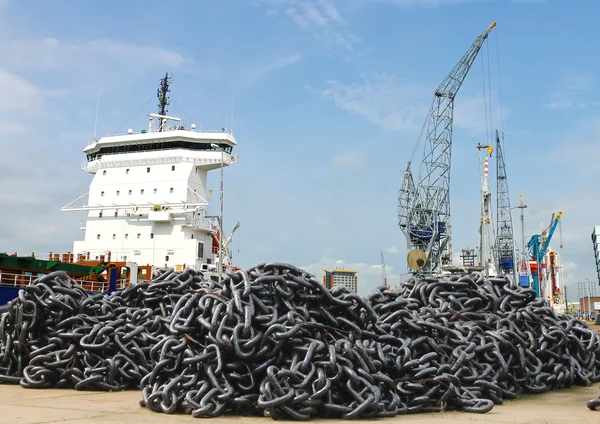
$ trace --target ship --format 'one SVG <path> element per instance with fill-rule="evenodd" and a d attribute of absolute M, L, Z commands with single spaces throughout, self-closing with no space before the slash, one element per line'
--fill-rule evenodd
<path fill-rule="evenodd" d="M 171 77 L 168 73 L 161 80 L 157 94 L 158 112 L 148 114 L 148 126 L 135 132 L 131 127 L 125 134 L 108 134 L 98 139 L 94 137 L 83 150 L 86 159 L 81 166 L 82 170 L 93 175 L 88 191 L 60 209 L 64 212 L 85 212 L 87 216 L 80 226 L 84 233 L 82 239 L 74 241 L 72 251 L 65 254 L 54 253 L 43 258 L 39 255 L 4 254 L 5 263 L 0 259 L 0 305 L 15 297 L 19 289 L 32 282 L 36 277 L 61 269 L 83 284 L 89 292 L 117 290 L 150 278 L 157 268 L 173 268 L 178 271 L 188 268 L 201 272 L 207 278 L 218 280 L 228 271 L 238 269 L 232 265 L 231 240 L 239 226 L 239 221 L 228 237 L 223 237 L 223 169 L 236 163 L 239 157 L 232 154 L 237 145 L 232 130 L 203 130 L 192 123 L 186 126 L 180 117 L 168 114 Z M 212 192 L 208 187 L 208 172 L 221 170 L 220 215 L 208 215 L 208 207 Z"/>

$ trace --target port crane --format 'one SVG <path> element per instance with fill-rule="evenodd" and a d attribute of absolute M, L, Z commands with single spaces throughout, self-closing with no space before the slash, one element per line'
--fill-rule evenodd
<path fill-rule="evenodd" d="M 381 251 L 382 274 L 381 278 L 381 282 L 384 287 L 388 287 L 387 276 L 387 271 L 384 256 L 383 251 Z"/>
<path fill-rule="evenodd" d="M 494 240 L 491 193 L 489 185 L 489 160 L 486 154 L 484 164 L 483 174 L 481 177 L 481 209 L 479 235 L 479 267 L 483 268 L 484 272 L 486 276 L 496 275 L 496 262 L 494 258 L 494 252 L 493 248 Z M 481 149 L 486 149 L 491 157 L 493 150 L 493 146 L 478 144 L 477 148 L 479 151 L 481 165 Z"/>
<path fill-rule="evenodd" d="M 529 253 L 533 283 L 533 288 L 538 298 L 542 296 L 542 291 L 541 287 L 543 262 L 556 229 L 561 223 L 561 218 L 564 212 L 559 212 L 556 216 L 553 213 L 551 221 L 549 226 L 541 231 L 541 234 L 536 234 L 532 236 L 527 245 Z M 560 248 L 562 248 L 562 234 L 561 239 Z"/>
<path fill-rule="evenodd" d="M 425 274 L 432 275 L 441 271 L 442 265 L 449 264 L 451 256 L 449 251 L 450 233 L 450 198 L 449 194 L 454 100 L 481 47 L 496 24 L 495 21 L 482 33 L 477 38 L 435 91 L 427 117 L 416 145 L 415 150 L 427 128 L 425 143 L 418 179 L 416 185 L 411 171 L 411 157 L 404 172 L 398 195 L 398 225 L 406 237 L 408 252 L 408 265 L 415 274 Z"/>
<path fill-rule="evenodd" d="M 509 191 L 505 163 L 504 154 L 499 135 L 496 129 L 496 168 L 497 190 L 497 217 L 496 246 L 497 270 L 504 275 L 512 275 L 515 279 L 515 254 L 511 212 Z"/>

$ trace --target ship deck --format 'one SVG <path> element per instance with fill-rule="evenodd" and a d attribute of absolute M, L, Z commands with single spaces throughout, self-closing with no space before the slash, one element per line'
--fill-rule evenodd
<path fill-rule="evenodd" d="M 2 412 L 1 422 L 8 423 L 36 424 L 67 423 L 71 424 L 112 423 L 116 424 L 193 423 L 198 424 L 204 420 L 181 414 L 168 415 L 153 412 L 140 406 L 141 392 L 137 391 L 117 392 L 89 392 L 61 389 L 27 389 L 11 385 L 0 385 L 0 408 Z M 537 395 L 526 395 L 497 406 L 487 414 L 470 414 L 458 412 L 418 414 L 375 420 L 364 420 L 370 422 L 407 424 L 433 422 L 465 422 L 516 423 L 575 423 L 580 424 L 600 422 L 600 411 L 590 411 L 586 406 L 587 401 L 597 396 L 600 391 L 600 385 L 596 384 L 589 387 L 580 387 Z M 223 416 L 209 420 L 211 424 L 238 423 L 260 424 L 276 422 L 272 419 L 257 417 L 250 418 L 242 417 Z M 344 420 L 316 420 L 337 423 L 348 422 Z"/>

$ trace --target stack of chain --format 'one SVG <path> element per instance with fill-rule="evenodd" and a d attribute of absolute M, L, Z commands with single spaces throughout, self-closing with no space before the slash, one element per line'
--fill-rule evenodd
<path fill-rule="evenodd" d="M 23 289 L 0 320 L 0 382 L 19 383 L 24 387 L 69 387 L 81 390 L 120 390 L 139 387 L 142 391 L 141 405 L 162 413 L 183 412 L 198 417 L 212 417 L 224 414 L 263 415 L 276 419 L 351 418 L 391 417 L 399 414 L 453 410 L 483 413 L 521 393 L 537 393 L 600 381 L 600 339 L 584 322 L 559 315 L 535 299 L 535 291 L 515 286 L 508 278 L 484 278 L 482 274 L 409 280 L 397 292 L 381 287 L 365 299 L 344 289 L 327 289 L 310 274 L 289 264 L 266 263 L 228 274 L 221 284 L 204 280 L 199 272 L 163 270 L 148 283 L 141 283 L 110 295 L 86 293 L 63 273 L 51 273 Z"/>

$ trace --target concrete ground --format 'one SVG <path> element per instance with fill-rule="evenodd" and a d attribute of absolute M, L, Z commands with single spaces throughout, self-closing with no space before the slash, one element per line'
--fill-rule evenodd
<path fill-rule="evenodd" d="M 72 424 L 113 424 L 199 423 L 204 420 L 181 414 L 169 415 L 156 413 L 140 406 L 141 392 L 135 391 L 111 393 L 87 392 L 56 389 L 24 389 L 19 386 L 0 385 L 0 423 L 13 424 L 67 423 Z M 581 387 L 538 395 L 523 396 L 513 401 L 506 401 L 504 405 L 496 406 L 488 414 L 470 414 L 458 412 L 421 414 L 401 416 L 376 421 L 382 423 L 400 423 L 404 424 L 447 421 L 452 422 L 527 423 L 557 423 L 596 424 L 600 422 L 600 411 L 590 411 L 586 406 L 587 401 L 597 396 L 600 392 L 600 386 L 596 384 L 590 387 Z M 231 417 L 226 416 L 207 420 L 214 424 L 226 423 L 230 424 L 239 423 L 260 424 L 275 422 L 271 419 L 261 418 Z M 332 423 L 348 422 L 341 420 L 326 420 Z"/>

